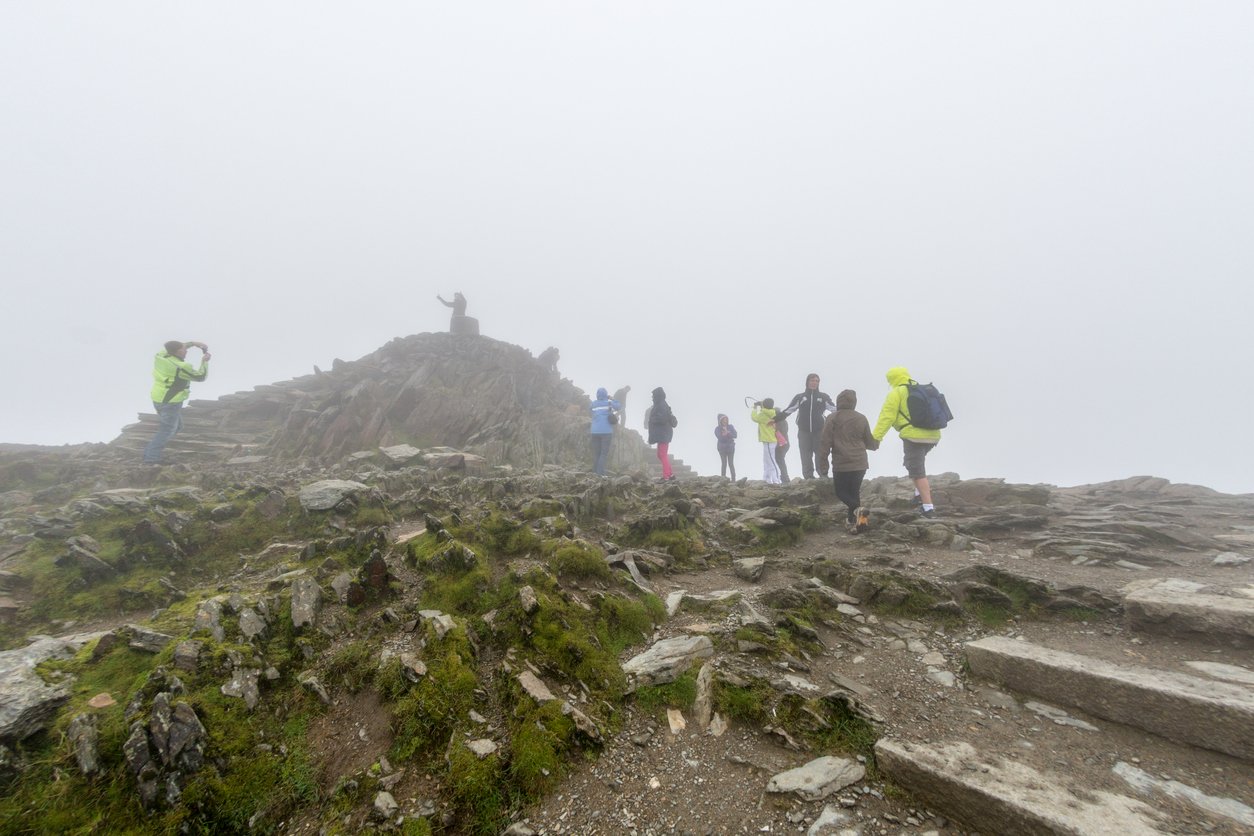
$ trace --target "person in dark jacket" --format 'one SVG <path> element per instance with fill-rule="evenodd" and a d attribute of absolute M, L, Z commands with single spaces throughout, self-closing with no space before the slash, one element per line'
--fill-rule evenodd
<path fill-rule="evenodd" d="M 734 426 L 730 425 L 728 416 L 720 413 L 717 417 L 717 424 L 714 430 L 714 434 L 717 440 L 717 448 L 721 461 L 721 477 L 726 477 L 729 467 L 731 474 L 731 480 L 736 481 L 734 460 L 737 432 Z"/>
<path fill-rule="evenodd" d="M 669 444 L 673 437 L 673 429 L 678 423 L 666 399 L 666 393 L 661 386 L 652 391 L 653 402 L 648 419 L 648 444 L 657 444 L 657 456 L 662 466 L 662 481 L 669 481 L 674 479 L 668 452 Z"/>
<path fill-rule="evenodd" d="M 777 421 L 795 413 L 798 433 L 798 442 L 802 464 L 802 474 L 805 479 L 815 478 L 815 454 L 819 437 L 823 428 L 826 413 L 837 409 L 829 395 L 818 390 L 820 379 L 818 373 L 807 374 L 805 390 L 795 396 L 790 402 L 777 416 Z"/>
<path fill-rule="evenodd" d="M 860 533 L 869 526 L 869 512 L 860 505 L 860 488 L 868 466 L 867 450 L 878 450 L 879 443 L 872 434 L 868 419 L 856 410 L 857 400 L 855 390 L 844 390 L 837 395 L 836 404 L 837 411 L 827 417 L 819 439 L 817 454 L 817 464 L 820 477 L 827 477 L 830 454 L 836 496 L 847 506 L 847 523 L 851 530 Z"/>
<path fill-rule="evenodd" d="M 594 455 L 594 473 L 604 476 L 606 472 L 606 464 L 613 436 L 615 422 L 612 417 L 616 411 L 621 409 L 621 404 L 616 400 L 609 398 L 607 390 L 603 387 L 597 390 L 596 399 L 590 402 L 591 425 L 590 430 Z"/>

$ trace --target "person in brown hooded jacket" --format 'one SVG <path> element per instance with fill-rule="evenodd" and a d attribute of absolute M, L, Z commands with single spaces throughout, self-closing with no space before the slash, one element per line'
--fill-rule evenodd
<path fill-rule="evenodd" d="M 855 390 L 843 390 L 836 398 L 837 411 L 827 417 L 820 435 L 817 451 L 817 466 L 820 477 L 827 477 L 830 457 L 836 495 L 847 507 L 847 523 L 855 532 L 865 531 L 869 523 L 869 513 L 860 504 L 860 487 L 868 467 L 867 450 L 878 450 L 879 443 L 872 435 L 868 419 L 856 409 L 857 402 Z"/>

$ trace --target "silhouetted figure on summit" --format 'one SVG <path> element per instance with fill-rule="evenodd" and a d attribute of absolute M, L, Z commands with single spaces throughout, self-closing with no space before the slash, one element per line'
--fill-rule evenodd
<path fill-rule="evenodd" d="M 446 301 L 437 293 L 437 299 L 445 306 L 453 309 L 450 325 L 450 333 L 460 335 L 479 335 L 478 321 L 466 315 L 467 300 L 461 292 L 455 292 L 453 302 Z"/>

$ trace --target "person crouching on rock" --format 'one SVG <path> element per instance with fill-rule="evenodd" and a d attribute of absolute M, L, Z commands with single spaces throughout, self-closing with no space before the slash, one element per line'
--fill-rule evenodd
<path fill-rule="evenodd" d="M 211 357 L 206 344 L 198 341 L 169 341 L 164 344 L 164 350 L 155 355 L 153 371 L 154 384 L 150 394 L 159 420 L 158 428 L 143 452 L 143 463 L 151 465 L 160 464 L 165 446 L 181 428 L 181 410 L 190 393 L 190 383 L 204 381 L 207 376 L 207 364 Z M 199 368 L 194 367 L 185 360 L 189 346 L 199 348 L 202 354 Z"/>
<path fill-rule="evenodd" d="M 868 466 L 867 450 L 878 450 L 879 443 L 872 434 L 868 419 L 861 413 L 856 411 L 857 399 L 855 390 L 843 390 L 837 397 L 835 403 L 837 411 L 826 417 L 817 448 L 817 468 L 820 477 L 826 478 L 830 454 L 836 497 L 847 506 L 847 525 L 853 533 L 861 533 L 869 527 L 869 512 L 860 504 L 860 488 Z"/>
<path fill-rule="evenodd" d="M 662 481 L 670 481 L 674 479 L 668 452 L 669 447 L 677 421 L 666 399 L 666 394 L 661 386 L 652 391 L 653 404 L 649 411 L 648 426 L 648 444 L 657 444 L 657 455 L 662 467 Z"/>
<path fill-rule="evenodd" d="M 590 430 L 594 459 L 594 472 L 601 476 L 606 475 L 606 466 L 613 435 L 614 425 L 617 421 L 616 411 L 621 409 L 621 404 L 617 401 L 609 398 L 607 390 L 603 387 L 597 390 L 596 397 L 590 404 L 591 423 Z"/>
<path fill-rule="evenodd" d="M 721 461 L 721 477 L 726 478 L 729 468 L 731 473 L 731 480 L 736 481 L 734 460 L 737 432 L 734 426 L 730 425 L 728 416 L 720 413 L 717 417 L 717 425 L 714 430 L 714 434 L 717 440 L 717 448 Z"/>

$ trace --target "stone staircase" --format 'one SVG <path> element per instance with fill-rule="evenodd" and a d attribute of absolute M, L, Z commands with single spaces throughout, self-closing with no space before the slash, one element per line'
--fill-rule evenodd
<path fill-rule="evenodd" d="M 1133 645 L 1156 649 L 1154 666 L 1113 660 L 1116 650 L 1090 655 L 999 636 L 966 643 L 965 658 L 971 678 L 1006 689 L 1021 698 L 1025 706 L 1054 720 L 1033 726 L 1016 740 L 983 732 L 992 722 L 974 723 L 961 739 L 925 740 L 881 739 L 876 747 L 877 765 L 887 776 L 940 811 L 983 833 L 1102 834 L 1181 832 L 1164 824 L 1168 807 L 1177 826 L 1182 816 L 1196 821 L 1196 832 L 1249 833 L 1254 826 L 1254 661 L 1247 649 L 1254 638 L 1254 589 L 1247 587 L 1226 595 L 1203 594 L 1182 581 L 1163 581 L 1125 596 L 1125 627 L 1136 633 Z M 990 711 L 993 717 L 1020 710 L 1012 698 Z M 1040 759 L 1023 756 L 1047 751 L 1044 769 Z M 1176 771 L 1192 780 L 1176 780 Z"/>

